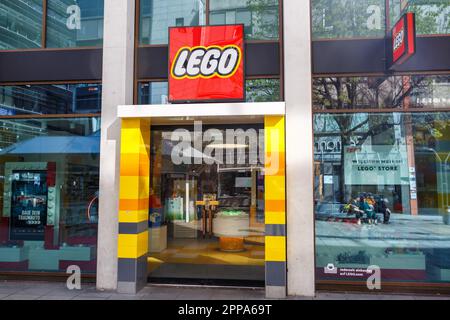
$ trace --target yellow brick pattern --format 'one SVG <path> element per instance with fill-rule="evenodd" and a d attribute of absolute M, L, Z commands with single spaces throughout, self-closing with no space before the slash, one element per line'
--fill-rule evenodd
<path fill-rule="evenodd" d="M 122 119 L 121 140 L 120 184 L 119 217 L 119 223 L 137 223 L 148 220 L 150 176 L 150 121 L 146 119 Z M 118 241 L 118 257 L 136 259 L 148 253 L 148 230 L 139 234 L 119 234 Z"/>
<path fill-rule="evenodd" d="M 284 116 L 265 116 L 265 157 L 266 161 L 265 168 L 265 224 L 286 225 L 286 205 L 285 207 L 286 193 L 285 160 L 285 120 Z M 265 240 L 265 260 L 269 262 L 286 262 L 286 236 L 280 236 L 266 235 Z"/>

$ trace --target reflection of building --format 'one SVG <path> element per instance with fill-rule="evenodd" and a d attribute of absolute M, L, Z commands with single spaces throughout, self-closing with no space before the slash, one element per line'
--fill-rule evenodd
<path fill-rule="evenodd" d="M 152 44 L 158 44 L 167 42 L 168 26 L 188 26 L 201 25 L 205 24 L 204 17 L 205 4 L 204 0 L 168 0 L 163 3 L 159 1 L 150 0 L 148 1 L 143 1 L 141 7 L 141 42 Z"/>
<path fill-rule="evenodd" d="M 59 0 L 57 1 L 52 1 L 49 7 L 47 23 L 48 27 L 47 38 L 47 47 L 64 47 L 97 46 L 102 43 L 103 33 L 103 20 L 104 0 Z M 77 19 L 79 19 L 79 26 L 77 23 Z"/>
<path fill-rule="evenodd" d="M 19 86 L 5 86 L 0 89 L 0 109 L 4 115 L 21 115 L 25 114 L 34 115 L 51 114 L 70 113 L 74 114 L 93 113 L 97 112 L 100 108 L 101 86 L 94 84 L 83 84 L 79 85 L 41 85 Z"/>
<path fill-rule="evenodd" d="M 41 46 L 41 38 L 42 4 L 42 0 L 3 0 L 0 4 L 0 49 L 31 48 L 37 48 Z"/>

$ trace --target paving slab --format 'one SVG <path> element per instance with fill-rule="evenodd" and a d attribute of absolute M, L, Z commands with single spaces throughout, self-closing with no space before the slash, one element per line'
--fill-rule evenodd
<path fill-rule="evenodd" d="M 104 300 L 108 299 L 113 300 L 202 300 L 206 301 L 210 300 L 225 301 L 261 300 L 265 299 L 265 295 L 264 290 L 258 290 L 235 288 L 193 287 L 159 286 L 149 285 L 135 295 L 119 294 L 113 291 L 97 291 L 94 284 L 87 284 L 82 286 L 82 290 L 68 290 L 63 283 L 39 282 L 14 282 L 0 282 L 0 300 L 66 300 L 70 299 L 77 300 Z M 315 297 L 288 297 L 287 300 L 450 300 L 450 296 L 442 295 L 384 294 L 375 294 L 347 292 L 318 292 Z"/>

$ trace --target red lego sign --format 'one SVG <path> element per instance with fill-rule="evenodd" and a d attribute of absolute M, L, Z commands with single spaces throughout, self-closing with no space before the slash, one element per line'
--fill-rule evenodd
<path fill-rule="evenodd" d="M 245 101 L 244 46 L 244 25 L 227 25 L 222 26 L 177 27 L 169 28 L 169 101 L 174 103 L 183 102 L 230 101 Z"/>
<path fill-rule="evenodd" d="M 401 18 L 395 25 L 392 31 L 392 41 L 393 63 L 398 65 L 403 63 L 412 56 L 415 52 L 415 36 L 416 38 L 415 29 L 415 18 L 414 13 L 407 13 L 401 17 Z"/>

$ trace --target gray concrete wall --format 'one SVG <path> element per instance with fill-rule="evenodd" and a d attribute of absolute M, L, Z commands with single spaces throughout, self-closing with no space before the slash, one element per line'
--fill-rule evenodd
<path fill-rule="evenodd" d="M 311 63 L 311 37 L 310 14 L 310 1 L 302 0 L 284 0 L 284 41 L 286 120 L 286 154 L 287 198 L 287 250 L 288 272 L 288 295 L 315 296 L 315 283 L 314 228 L 313 195 L 313 149 Z"/>
<path fill-rule="evenodd" d="M 102 107 L 100 176 L 100 183 L 97 270 L 97 289 L 117 290 L 117 246 L 118 224 L 118 209 L 120 166 L 120 120 L 116 117 L 118 105 L 133 104 L 134 44 L 135 0 L 105 0 L 103 63 L 103 84 Z"/>

